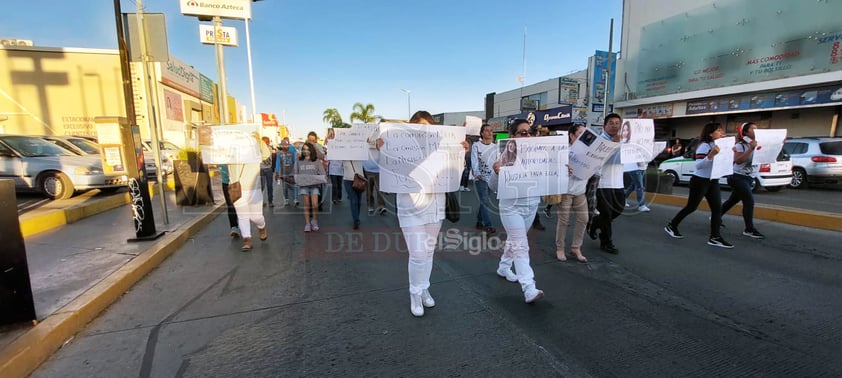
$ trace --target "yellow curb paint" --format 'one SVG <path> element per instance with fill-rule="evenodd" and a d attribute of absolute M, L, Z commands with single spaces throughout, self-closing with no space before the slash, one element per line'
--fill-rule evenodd
<path fill-rule="evenodd" d="M 221 203 L 213 207 L 205 214 L 196 218 L 174 233 L 166 235 L 146 250 L 54 314 L 48 317 L 0 351 L 0 377 L 24 377 L 30 374 L 64 344 L 109 306 L 115 302 L 127 291 L 214 219 L 226 207 Z"/>

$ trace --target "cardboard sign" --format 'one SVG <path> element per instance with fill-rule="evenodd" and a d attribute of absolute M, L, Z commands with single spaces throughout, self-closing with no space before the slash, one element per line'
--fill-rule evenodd
<path fill-rule="evenodd" d="M 261 162 L 260 143 L 264 143 L 260 139 L 260 125 L 254 124 L 201 126 L 198 131 L 199 146 L 204 163 L 209 164 L 252 164 Z"/>
<path fill-rule="evenodd" d="M 465 163 L 465 150 L 461 143 L 465 140 L 465 128 L 456 126 L 439 126 L 416 124 L 382 123 L 380 127 L 380 138 L 385 142 L 380 151 L 380 185 L 382 191 L 392 193 L 433 193 L 452 192 L 458 190 Z"/>
<path fill-rule="evenodd" d="M 648 162 L 654 159 L 652 153 L 654 141 L 654 124 L 652 119 L 627 119 L 623 121 L 620 131 L 621 142 L 621 162 L 624 164 L 629 163 Z"/>
<path fill-rule="evenodd" d="M 587 127 L 571 147 L 571 155 L 569 163 L 573 169 L 573 175 L 582 180 L 587 180 L 601 169 L 605 162 L 610 158 L 617 148 L 620 148 L 620 144 L 600 137 L 599 134 Z"/>
<path fill-rule="evenodd" d="M 503 139 L 498 142 L 500 152 L 498 160 L 500 167 L 498 175 L 497 198 L 504 199 L 534 197 L 543 195 L 567 193 L 569 176 L 567 167 L 569 151 L 568 139 L 566 133 L 564 135 L 532 138 L 521 138 Z"/>

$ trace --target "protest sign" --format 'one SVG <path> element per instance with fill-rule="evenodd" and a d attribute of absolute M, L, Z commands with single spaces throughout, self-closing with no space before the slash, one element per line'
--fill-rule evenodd
<path fill-rule="evenodd" d="M 713 164 L 711 172 L 711 179 L 718 179 L 722 177 L 732 175 L 733 173 L 733 167 L 734 157 L 733 148 L 735 144 L 735 139 L 732 137 L 722 137 L 714 141 L 719 148 L 719 152 L 713 159 Z"/>
<path fill-rule="evenodd" d="M 204 164 L 249 164 L 260 163 L 261 157 L 259 143 L 263 143 L 260 139 L 260 125 L 253 124 L 201 126 L 198 131 L 199 146 Z"/>
<path fill-rule="evenodd" d="M 625 164 L 627 163 L 648 162 L 654 159 L 652 153 L 654 141 L 654 124 L 652 119 L 626 119 L 623 123 L 620 130 L 621 142 L 621 162 Z"/>
<path fill-rule="evenodd" d="M 755 139 L 757 142 L 757 146 L 753 156 L 752 165 L 769 164 L 775 163 L 785 141 L 787 134 L 787 129 L 755 129 Z"/>
<path fill-rule="evenodd" d="M 301 186 L 301 187 L 308 186 L 318 185 L 327 183 L 327 178 L 325 175 L 303 174 L 294 174 L 295 184 Z"/>
<path fill-rule="evenodd" d="M 383 123 L 380 126 L 380 138 L 385 142 L 380 150 L 380 179 L 381 191 L 392 193 L 433 193 L 452 192 L 458 190 L 461 177 L 465 162 L 465 150 L 461 143 L 465 140 L 465 128 L 460 126 L 441 126 L 414 124 Z"/>
<path fill-rule="evenodd" d="M 562 194 L 567 193 L 569 176 L 567 167 L 569 150 L 567 134 L 560 136 L 552 136 L 533 138 L 520 138 L 504 139 L 498 142 L 500 150 L 500 156 L 498 160 L 501 165 L 499 170 L 498 179 L 497 195 L 498 199 L 504 199 L 534 197 L 551 194 Z"/>
<path fill-rule="evenodd" d="M 571 147 L 572 156 L 570 158 L 569 163 L 573 169 L 573 175 L 582 180 L 587 180 L 601 169 L 607 160 L 620 146 L 620 144 L 603 138 L 589 128 L 586 128 Z"/>
<path fill-rule="evenodd" d="M 653 159 L 658 155 L 663 152 L 666 149 L 667 143 L 666 141 L 656 141 L 658 142 L 654 142 L 653 146 L 652 155 L 652 159 Z"/>
<path fill-rule="evenodd" d="M 370 146 L 368 141 L 376 125 L 372 124 L 356 124 L 349 128 L 334 128 L 335 137 L 330 141 L 326 156 L 326 160 L 360 160 L 364 161 L 369 159 L 369 150 Z"/>
<path fill-rule="evenodd" d="M 478 117 L 472 116 L 466 116 L 465 126 L 466 128 L 466 135 L 470 135 L 479 136 L 482 124 L 482 120 Z"/>

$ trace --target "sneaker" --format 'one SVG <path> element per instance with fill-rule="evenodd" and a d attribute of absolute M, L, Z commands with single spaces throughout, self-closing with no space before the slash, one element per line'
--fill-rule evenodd
<path fill-rule="evenodd" d="M 306 224 L 304 228 L 304 232 L 310 232 L 311 230 L 311 226 L 308 222 L 308 224 Z"/>
<path fill-rule="evenodd" d="M 765 236 L 755 229 L 751 230 L 744 230 L 742 234 L 745 236 L 748 236 L 752 238 L 759 239 L 763 239 L 766 237 Z"/>
<path fill-rule="evenodd" d="M 504 278 L 508 281 L 511 282 L 517 282 L 517 277 L 515 273 L 513 272 L 511 268 L 498 268 L 497 272 L 496 272 L 499 277 Z"/>
<path fill-rule="evenodd" d="M 360 220 L 359 222 L 358 220 L 353 222 L 353 228 L 354 230 L 358 230 L 360 227 Z"/>
<path fill-rule="evenodd" d="M 236 227 L 231 227 L 230 236 L 235 239 L 241 238 L 240 237 L 240 230 L 239 228 L 235 226 Z"/>
<path fill-rule="evenodd" d="M 545 207 L 542 211 L 546 218 L 551 218 L 551 216 L 550 209 Z"/>
<path fill-rule="evenodd" d="M 368 213 L 371 217 L 372 216 L 375 214 L 375 209 L 371 208 L 369 210 L 368 208 Z"/>
<path fill-rule="evenodd" d="M 651 210 L 650 208 L 645 205 L 641 205 L 638 207 L 638 211 L 643 212 L 650 212 Z"/>
<path fill-rule="evenodd" d="M 537 290 L 539 289 L 533 287 L 524 291 L 525 301 L 527 303 L 533 303 L 543 298 L 544 294 L 545 293 L 541 290 Z"/>
<path fill-rule="evenodd" d="M 626 208 L 630 208 L 632 206 L 627 202 L 625 202 L 625 206 Z"/>
<path fill-rule="evenodd" d="M 381 207 L 377 209 L 377 214 L 382 215 L 384 215 L 386 213 L 386 209 L 385 207 Z"/>
<path fill-rule="evenodd" d="M 464 191 L 467 192 L 471 192 L 471 191 L 470 187 L 464 187 Z"/>
<path fill-rule="evenodd" d="M 295 208 L 296 207 L 299 207 L 300 206 L 300 202 L 296 200 L 294 203 Z"/>
<path fill-rule="evenodd" d="M 677 227 L 673 227 L 670 222 L 664 227 L 664 231 L 672 237 L 675 238 L 680 239 L 684 237 L 678 230 Z"/>
<path fill-rule="evenodd" d="M 312 231 L 319 231 L 319 227 L 317 222 L 318 221 L 314 219 L 312 220 L 311 221 L 311 227 Z"/>
<path fill-rule="evenodd" d="M 709 239 L 707 243 L 707 244 L 713 246 L 724 248 L 728 248 L 729 249 L 734 247 L 734 246 L 726 241 L 721 237 L 714 237 Z"/>
<path fill-rule="evenodd" d="M 465 191 L 465 187 L 464 186 L 460 186 L 459 190 L 460 192 L 464 192 Z"/>
<path fill-rule="evenodd" d="M 268 206 L 271 208 L 273 208 L 275 206 L 273 202 L 269 202 Z"/>
<path fill-rule="evenodd" d="M 284 207 L 285 207 L 289 206 L 290 202 L 288 199 L 285 199 L 284 202 Z"/>
<path fill-rule="evenodd" d="M 435 301 L 434 299 L 429 292 L 429 291 L 430 290 L 424 289 L 421 296 L 422 302 L 423 307 L 430 308 L 435 306 Z"/>

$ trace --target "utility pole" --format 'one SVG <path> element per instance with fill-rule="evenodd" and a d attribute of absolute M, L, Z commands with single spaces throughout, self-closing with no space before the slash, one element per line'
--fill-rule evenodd
<path fill-rule="evenodd" d="M 608 57 L 607 68 L 605 72 L 605 79 L 603 117 L 603 123 L 606 116 L 607 116 L 610 102 L 610 93 L 612 92 L 613 88 L 610 81 L 613 59 L 612 53 L 613 43 L 613 25 L 614 21 L 612 17 L 610 20 L 609 42 Z"/>
<path fill-rule="evenodd" d="M 221 44 L 215 39 L 214 44 L 216 50 L 217 70 L 218 70 L 220 94 L 219 105 L 220 113 L 220 124 L 226 124 L 228 123 L 227 95 L 223 45 Z M 215 34 L 222 26 L 222 19 L 218 16 L 214 16 L 213 19 Z"/>

